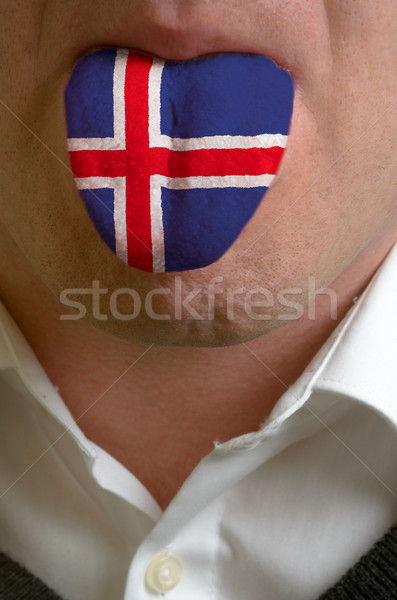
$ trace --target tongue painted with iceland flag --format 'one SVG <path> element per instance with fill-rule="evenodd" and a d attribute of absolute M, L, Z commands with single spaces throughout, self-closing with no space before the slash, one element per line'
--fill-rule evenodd
<path fill-rule="evenodd" d="M 68 145 L 73 173 L 89 214 L 103 240 L 125 263 L 146 271 L 180 271 L 199 268 L 213 263 L 230 247 L 253 214 L 275 176 L 286 145 L 293 105 L 293 88 L 290 76 L 267 58 L 248 55 L 220 55 L 187 62 L 168 62 L 129 50 L 104 49 L 84 57 L 77 65 L 66 91 L 66 111 L 68 131 Z"/>

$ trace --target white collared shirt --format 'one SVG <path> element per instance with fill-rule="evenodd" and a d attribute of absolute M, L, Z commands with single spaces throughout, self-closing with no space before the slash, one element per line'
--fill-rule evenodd
<path fill-rule="evenodd" d="M 0 549 L 24 565 L 67 600 L 177 600 L 314 600 L 338 579 L 397 519 L 397 316 L 397 250 L 396 246 L 367 290 L 295 384 L 281 398 L 262 429 L 219 445 L 201 461 L 164 513 L 140 482 L 123 466 L 84 436 L 5 309 L 0 307 Z"/>

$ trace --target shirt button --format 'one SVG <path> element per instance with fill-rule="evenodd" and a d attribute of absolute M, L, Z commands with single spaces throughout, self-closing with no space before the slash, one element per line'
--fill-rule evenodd
<path fill-rule="evenodd" d="M 174 557 L 167 554 L 162 554 L 155 557 L 148 565 L 145 576 L 145 580 L 147 585 L 150 590 L 159 593 L 165 593 L 175 588 L 180 581 L 182 570 L 182 566 L 179 560 Z"/>

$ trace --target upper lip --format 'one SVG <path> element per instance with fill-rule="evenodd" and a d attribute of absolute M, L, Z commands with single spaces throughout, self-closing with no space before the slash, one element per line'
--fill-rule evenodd
<path fill-rule="evenodd" d="M 294 68 L 283 48 L 283 44 L 275 43 L 274 37 L 268 41 L 269 36 L 264 35 L 260 42 L 254 36 L 239 32 L 238 22 L 230 27 L 219 22 L 219 18 L 210 19 L 207 15 L 202 16 L 198 10 L 184 18 L 164 17 L 162 13 L 157 13 L 132 19 L 129 23 L 115 21 L 109 26 L 96 31 L 94 43 L 90 48 L 85 48 L 83 53 L 104 46 L 123 47 L 143 51 L 165 60 L 189 60 L 205 55 L 227 52 L 261 54 L 273 59 L 278 65 L 290 71 Z"/>

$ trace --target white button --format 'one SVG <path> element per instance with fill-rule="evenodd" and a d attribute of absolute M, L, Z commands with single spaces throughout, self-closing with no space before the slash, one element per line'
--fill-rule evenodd
<path fill-rule="evenodd" d="M 180 580 L 182 572 L 182 566 L 179 560 L 174 557 L 167 554 L 162 554 L 155 557 L 148 566 L 145 577 L 146 583 L 150 590 L 159 593 L 165 593 L 175 588 L 178 584 Z"/>

